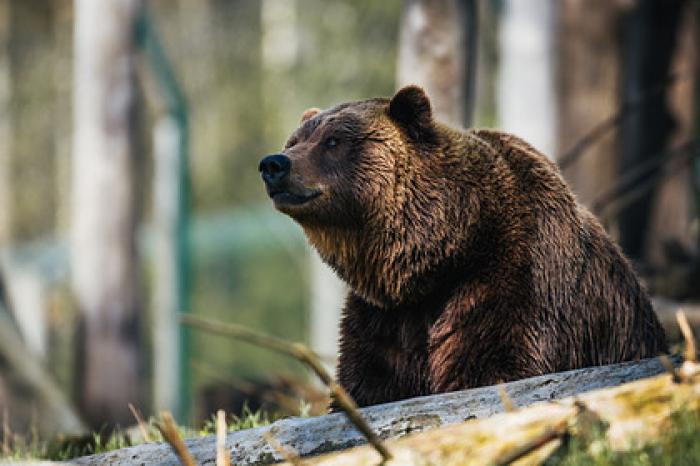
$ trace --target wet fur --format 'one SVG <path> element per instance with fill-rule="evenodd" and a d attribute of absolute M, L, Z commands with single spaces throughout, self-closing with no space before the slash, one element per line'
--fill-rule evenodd
<path fill-rule="evenodd" d="M 552 372 L 654 356 L 666 350 L 665 337 L 646 294 L 626 259 L 586 208 L 578 205 L 555 165 L 518 137 L 490 130 L 457 131 L 432 120 L 426 96 L 413 87 L 403 101 L 376 99 L 309 114 L 287 149 L 295 161 L 300 179 L 329 180 L 332 190 L 314 211 L 292 213 L 320 254 L 351 287 L 342 318 L 338 380 L 361 406 L 418 396 L 497 383 Z M 319 171 L 309 153 L 315 150 L 314 134 L 332 131 L 335 124 L 348 125 L 352 145 L 345 165 Z"/>

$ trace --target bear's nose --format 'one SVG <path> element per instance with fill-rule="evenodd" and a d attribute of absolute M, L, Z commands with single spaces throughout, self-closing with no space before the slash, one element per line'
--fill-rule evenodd
<path fill-rule="evenodd" d="M 285 154 L 273 154 L 262 159 L 259 165 L 259 171 L 261 172 L 263 180 L 270 185 L 275 185 L 285 178 L 289 173 L 291 166 L 291 161 Z"/>

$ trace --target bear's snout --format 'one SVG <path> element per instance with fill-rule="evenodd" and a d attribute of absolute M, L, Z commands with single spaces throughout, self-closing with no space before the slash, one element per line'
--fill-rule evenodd
<path fill-rule="evenodd" d="M 275 154 L 264 157 L 259 164 L 259 170 L 264 181 L 268 185 L 273 188 L 278 187 L 283 180 L 288 176 L 291 168 L 291 160 L 285 154 Z"/>

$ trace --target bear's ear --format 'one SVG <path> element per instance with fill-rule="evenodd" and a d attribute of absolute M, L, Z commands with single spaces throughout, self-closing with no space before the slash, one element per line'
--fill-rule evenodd
<path fill-rule="evenodd" d="M 420 139 L 428 134 L 432 126 L 432 114 L 430 101 L 423 89 L 415 85 L 410 85 L 400 89 L 393 97 L 389 104 L 389 116 L 396 122 L 405 128 L 408 132 L 410 136 L 416 139 Z"/>
<path fill-rule="evenodd" d="M 314 107 L 307 109 L 302 115 L 299 123 L 303 123 L 308 120 L 321 113 L 321 109 Z"/>

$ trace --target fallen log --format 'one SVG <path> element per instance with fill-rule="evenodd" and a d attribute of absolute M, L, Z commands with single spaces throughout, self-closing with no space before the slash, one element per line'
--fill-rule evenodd
<path fill-rule="evenodd" d="M 571 434 L 580 440 L 590 439 L 589 448 L 600 449 L 602 445 L 596 440 L 604 438 L 613 451 L 625 451 L 657 440 L 671 427 L 674 414 L 682 412 L 698 412 L 700 408 L 700 365 L 687 361 L 674 375 L 666 374 L 553 402 L 545 402 L 514 412 L 505 413 L 488 418 L 440 428 L 385 443 L 393 459 L 381 464 L 407 466 L 432 464 L 444 466 L 458 465 L 511 464 L 542 464 Z M 345 451 L 303 460 L 305 465 L 361 466 L 378 465 L 379 455 L 366 445 Z"/>
<path fill-rule="evenodd" d="M 281 456 L 262 435 L 267 432 L 282 445 L 306 456 L 347 449 L 365 443 L 364 438 L 341 412 L 312 418 L 287 418 L 267 426 L 228 434 L 225 445 L 231 450 L 231 464 L 242 465 L 265 464 L 282 460 Z M 392 439 L 438 427 L 461 423 L 469 419 L 486 417 L 504 411 L 498 385 L 450 393 L 416 398 L 365 408 L 361 410 L 371 427 L 384 439 Z M 518 407 L 528 406 L 534 403 L 564 398 L 601 388 L 615 386 L 660 374 L 666 370 L 658 358 L 646 360 L 577 370 L 541 376 L 509 383 L 503 385 L 510 400 Z M 169 445 L 162 443 L 150 443 L 106 453 L 73 459 L 73 464 L 89 464 L 128 465 L 134 464 L 165 465 L 177 464 L 177 460 Z M 216 455 L 216 437 L 213 435 L 184 441 L 197 464 L 214 463 Z"/>

